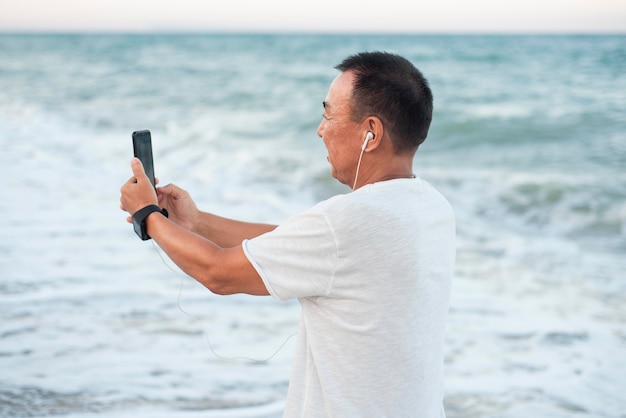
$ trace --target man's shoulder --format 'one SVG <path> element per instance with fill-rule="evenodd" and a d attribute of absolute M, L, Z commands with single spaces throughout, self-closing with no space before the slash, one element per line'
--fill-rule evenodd
<path fill-rule="evenodd" d="M 314 205 L 303 213 L 311 215 L 322 216 L 328 219 L 346 221 L 378 213 L 401 212 L 407 214 L 431 209 L 438 211 L 452 212 L 449 202 L 436 188 L 427 181 L 418 177 L 411 179 L 401 179 L 370 184 L 350 193 L 336 195 Z"/>

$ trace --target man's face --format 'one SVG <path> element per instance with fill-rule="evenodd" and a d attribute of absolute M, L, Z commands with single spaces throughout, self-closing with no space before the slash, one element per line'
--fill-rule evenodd
<path fill-rule="evenodd" d="M 350 101 L 354 76 L 351 71 L 340 73 L 331 84 L 324 103 L 323 118 L 316 133 L 322 138 L 328 152 L 327 158 L 331 166 L 331 173 L 333 177 L 343 184 L 352 185 L 362 142 L 360 124 L 350 120 Z"/>

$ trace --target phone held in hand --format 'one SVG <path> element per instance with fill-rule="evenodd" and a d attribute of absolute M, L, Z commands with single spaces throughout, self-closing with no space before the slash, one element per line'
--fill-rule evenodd
<path fill-rule="evenodd" d="M 132 133 L 134 156 L 140 159 L 143 165 L 145 172 L 153 186 L 156 187 L 154 169 L 153 157 L 151 139 L 151 134 L 149 130 L 140 130 Z"/>
<path fill-rule="evenodd" d="M 133 148 L 135 157 L 139 158 L 143 165 L 145 172 L 149 179 L 152 185 L 156 188 L 151 139 L 151 134 L 149 130 L 141 130 L 132 133 Z M 161 212 L 164 216 L 168 216 L 167 210 L 159 208 L 157 205 L 150 205 L 139 210 L 132 215 L 134 229 L 137 235 L 143 240 L 148 240 L 151 238 L 147 233 L 146 220 L 147 216 L 156 211 Z"/>

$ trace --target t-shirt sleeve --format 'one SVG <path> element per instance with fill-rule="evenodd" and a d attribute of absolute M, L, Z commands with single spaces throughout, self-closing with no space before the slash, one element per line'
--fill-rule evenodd
<path fill-rule="evenodd" d="M 296 298 L 328 295 L 334 281 L 337 259 L 337 246 L 335 236 L 323 212 L 311 210 L 291 218 L 271 232 L 262 235 L 252 239 L 243 241 L 242 246 L 246 256 L 261 277 L 269 293 L 278 300 L 284 301 Z"/>

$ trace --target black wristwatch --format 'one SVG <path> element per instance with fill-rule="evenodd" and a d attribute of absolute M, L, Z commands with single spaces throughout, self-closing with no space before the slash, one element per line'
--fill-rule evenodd
<path fill-rule="evenodd" d="M 143 240 L 148 240 L 152 238 L 147 234 L 146 219 L 150 214 L 154 212 L 158 212 L 162 213 L 165 217 L 169 217 L 166 209 L 162 209 L 155 205 L 149 205 L 139 210 L 132 215 L 133 223 L 134 230 L 139 237 Z"/>

